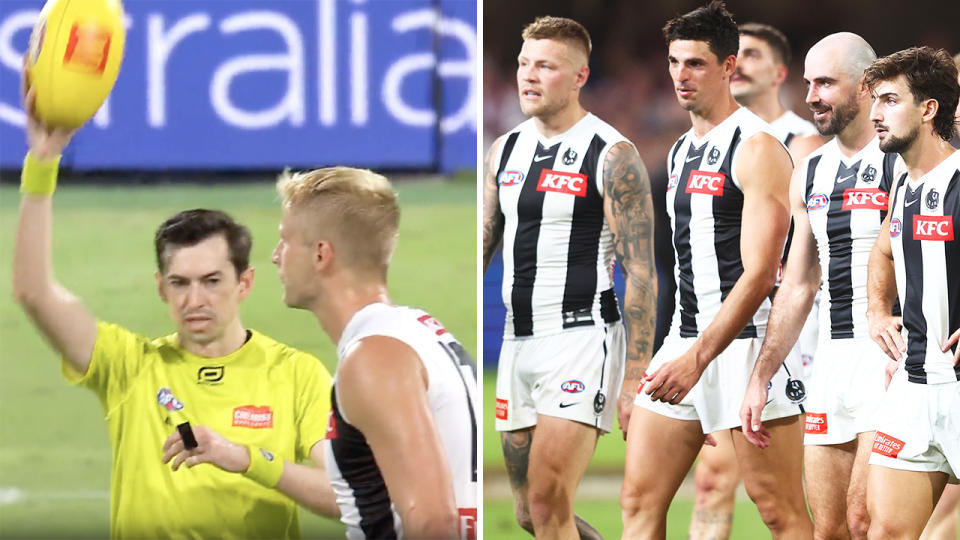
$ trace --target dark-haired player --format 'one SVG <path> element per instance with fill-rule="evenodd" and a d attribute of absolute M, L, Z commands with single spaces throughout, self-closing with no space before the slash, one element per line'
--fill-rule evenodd
<path fill-rule="evenodd" d="M 947 142 L 956 134 L 954 115 L 960 95 L 957 70 L 946 51 L 916 46 L 879 59 L 866 70 L 865 79 L 875 100 L 870 116 L 877 130 L 882 151 L 901 154 L 907 169 L 891 190 L 889 212 L 869 258 L 868 315 L 871 336 L 898 365 L 878 410 L 877 430 L 869 462 L 867 504 L 871 519 L 869 538 L 918 538 L 948 482 L 956 484 L 960 473 L 960 278 L 960 170 L 960 153 Z M 902 318 L 889 315 L 896 297 L 902 306 Z"/>
<path fill-rule="evenodd" d="M 54 280 L 52 264 L 52 203 L 61 152 L 75 132 L 43 125 L 34 117 L 32 92 L 27 99 L 29 148 L 22 174 L 22 197 L 14 251 L 13 288 L 16 299 L 62 359 L 64 377 L 95 392 L 104 407 L 112 446 L 111 538 L 300 538 L 296 504 L 291 497 L 317 512 L 333 516 L 339 515 L 323 466 L 322 446 L 330 407 L 330 376 L 317 358 L 277 342 L 242 325 L 238 309 L 252 287 L 255 271 L 249 266 L 250 232 L 221 211 L 195 210 L 176 214 L 156 230 L 157 288 L 176 326 L 176 333 L 155 339 L 140 336 L 120 326 L 96 319 L 78 298 Z M 199 447 L 191 452 L 189 466 L 217 456 L 221 468 L 208 465 L 173 471 L 160 460 L 168 450 L 167 460 L 182 447 L 174 425 L 181 417 L 192 422 Z M 297 463 L 312 458 L 316 468 Z M 229 433 L 231 443 L 216 433 Z"/>
<path fill-rule="evenodd" d="M 501 439 L 519 524 L 539 538 L 598 538 L 597 531 L 573 513 L 573 497 L 601 433 L 610 432 L 618 411 L 621 428 L 626 433 L 634 393 L 648 364 L 654 338 L 656 285 L 652 249 L 653 212 L 648 174 L 634 146 L 612 127 L 581 107 L 578 96 L 589 75 L 590 38 L 585 28 L 574 20 L 542 16 L 523 29 L 523 45 L 518 57 L 517 80 L 521 110 L 531 118 L 494 142 L 487 156 L 484 175 L 483 240 L 484 270 L 502 240 L 504 264 L 503 299 L 507 309 L 504 340 L 498 367 L 496 402 L 496 429 L 502 432 Z M 623 323 L 613 290 L 612 263 L 614 254 L 627 275 Z"/>
<path fill-rule="evenodd" d="M 738 394 L 744 390 L 764 333 L 769 303 L 790 221 L 786 195 L 792 164 L 789 153 L 763 120 L 735 102 L 728 85 L 734 72 L 739 41 L 738 26 L 721 2 L 712 3 L 670 21 L 664 26 L 670 73 L 680 106 L 689 112 L 693 128 L 680 138 L 669 153 L 667 205 L 677 257 L 678 307 L 670 333 L 654 359 L 638 392 L 628 434 L 625 479 L 621 495 L 625 538 L 664 537 L 667 508 L 709 433 L 739 427 Z M 763 451 L 751 446 L 737 430 L 731 433 L 747 490 L 775 537 L 810 536 L 811 527 L 804 503 L 801 481 L 801 409 L 798 402 L 802 395 L 798 360 L 789 372 L 785 369 L 775 378 L 767 413 L 771 430 L 778 434 L 778 443 Z"/>
<path fill-rule="evenodd" d="M 791 54 L 790 44 L 785 35 L 773 26 L 761 23 L 744 23 L 739 25 L 739 47 L 736 68 L 730 84 L 731 92 L 736 101 L 770 124 L 776 137 L 788 147 L 796 164 L 824 142 L 814 125 L 787 108 L 781 102 L 780 90 L 787 80 Z M 717 446 L 704 446 L 700 453 L 695 472 L 696 493 L 694 510 L 691 519 L 690 535 L 694 538 L 728 538 L 731 531 L 736 492 L 740 476 L 731 440 L 727 432 L 718 432 L 713 435 Z M 800 355 L 806 379 L 810 371 L 817 340 L 817 310 L 815 304 L 808 317 L 796 346 Z M 789 248 L 789 236 L 784 256 Z"/>

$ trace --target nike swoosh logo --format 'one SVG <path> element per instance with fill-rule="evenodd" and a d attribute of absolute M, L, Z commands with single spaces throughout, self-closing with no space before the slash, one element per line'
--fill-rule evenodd
<path fill-rule="evenodd" d="M 915 203 L 920 199 L 918 198 L 908 202 L 905 201 L 905 205 L 903 206 L 907 207 L 910 206 Z"/>
<path fill-rule="evenodd" d="M 702 159 L 702 156 L 696 156 L 688 158 L 686 160 L 687 164 L 688 163 L 695 160 L 698 160 Z"/>
<path fill-rule="evenodd" d="M 554 156 L 547 155 L 545 156 L 535 156 L 533 160 L 536 162 L 537 162 L 554 157 Z"/>
<path fill-rule="evenodd" d="M 853 174 L 846 177 L 842 178 L 836 180 L 836 183 L 842 183 L 856 176 L 856 174 Z"/>
<path fill-rule="evenodd" d="M 577 404 L 580 402 L 574 402 L 572 403 L 560 403 L 559 406 L 561 408 L 566 408 Z"/>

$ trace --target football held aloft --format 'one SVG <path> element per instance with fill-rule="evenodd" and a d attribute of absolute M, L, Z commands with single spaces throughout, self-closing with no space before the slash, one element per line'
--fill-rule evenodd
<path fill-rule="evenodd" d="M 71 128 L 79 127 L 95 114 L 110 92 L 117 77 L 123 54 L 125 35 L 123 7 L 119 0 L 48 0 L 41 12 L 31 35 L 27 59 L 27 83 L 36 93 L 36 111 L 41 120 L 51 126 Z"/>

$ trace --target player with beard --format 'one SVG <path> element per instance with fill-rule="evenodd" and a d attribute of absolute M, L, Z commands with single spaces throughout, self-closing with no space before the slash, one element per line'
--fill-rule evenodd
<path fill-rule="evenodd" d="M 792 51 L 785 35 L 774 27 L 760 23 L 747 23 L 739 25 L 740 43 L 735 72 L 730 83 L 731 93 L 738 102 L 769 123 L 778 139 L 789 148 L 795 163 L 824 143 L 813 124 L 784 107 L 780 99 L 780 89 L 787 78 Z M 717 446 L 704 446 L 699 455 L 695 473 L 696 497 L 690 528 L 690 538 L 728 538 L 731 531 L 736 490 L 741 478 L 731 440 L 726 432 L 714 433 Z M 808 376 L 817 342 L 817 307 L 815 303 L 808 316 L 797 345 L 804 369 L 804 378 Z M 790 242 L 789 234 L 782 263 L 785 264 Z"/>
<path fill-rule="evenodd" d="M 730 92 L 729 81 L 734 72 L 739 41 L 737 24 L 721 2 L 715 2 L 669 21 L 664 28 L 670 73 L 680 106 L 690 113 L 692 127 L 672 148 L 668 162 L 670 178 L 666 201 L 677 257 L 678 308 L 669 334 L 653 360 L 636 397 L 627 440 L 625 475 L 621 496 L 625 538 L 665 537 L 668 507 L 708 434 L 719 431 L 732 431 L 740 425 L 736 403 L 745 389 L 766 324 L 766 314 L 790 220 L 786 195 L 792 163 L 789 154 L 764 120 L 737 104 Z M 747 443 L 738 429 L 731 434 L 747 490 L 774 537 L 809 537 L 812 531 L 803 498 L 801 475 L 801 409 L 795 401 L 802 384 L 783 370 L 774 382 L 773 400 L 766 414 L 779 442 L 763 451 Z"/>
<path fill-rule="evenodd" d="M 878 413 L 877 431 L 870 458 L 867 493 L 870 518 L 869 538 L 918 538 L 947 482 L 957 483 L 960 464 L 960 284 L 956 278 L 960 273 L 960 152 L 947 143 L 955 134 L 954 115 L 960 93 L 957 70 L 946 51 L 916 46 L 877 60 L 866 72 L 865 79 L 875 99 L 871 114 L 883 151 L 902 155 L 907 172 L 899 177 L 891 193 L 889 212 L 869 258 L 869 334 L 898 365 Z M 896 298 L 902 306 L 903 318 L 889 315 Z"/>
<path fill-rule="evenodd" d="M 874 424 L 872 414 L 883 398 L 885 358 L 870 339 L 866 319 L 867 260 L 886 210 L 887 196 L 898 165 L 895 155 L 883 154 L 869 118 L 870 96 L 861 76 L 875 58 L 874 50 L 861 37 L 849 32 L 826 36 L 811 48 L 806 57 L 804 79 L 808 85 L 807 102 L 814 113 L 814 121 L 821 135 L 835 135 L 834 139 L 815 151 L 796 168 L 790 185 L 795 231 L 781 286 L 775 298 L 767 333 L 740 412 L 747 439 L 764 449 L 771 441 L 758 418 L 767 400 L 767 384 L 795 343 L 819 287 L 821 298 L 819 310 L 819 341 L 808 390 L 804 462 L 807 493 L 817 538 L 864 538 L 869 523 L 865 500 L 866 461 L 873 439 Z"/>
<path fill-rule="evenodd" d="M 649 178 L 635 147 L 613 128 L 580 106 L 579 94 L 589 75 L 590 37 L 582 25 L 570 19 L 542 16 L 525 28 L 518 62 L 517 79 L 521 109 L 531 118 L 494 142 L 485 162 L 483 213 L 483 271 L 502 239 L 503 247 L 503 301 L 508 308 L 497 378 L 495 426 L 500 435 L 519 525 L 540 538 L 599 538 L 599 532 L 573 513 L 573 498 L 600 435 L 611 430 L 616 413 L 626 434 L 634 395 L 650 357 L 655 331 L 656 282 L 652 244 L 653 216 Z M 627 277 L 622 322 L 613 290 L 612 264 L 614 253 Z"/>

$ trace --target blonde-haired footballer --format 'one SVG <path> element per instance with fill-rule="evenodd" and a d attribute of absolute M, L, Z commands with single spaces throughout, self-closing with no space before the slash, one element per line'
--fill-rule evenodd
<path fill-rule="evenodd" d="M 313 312 L 323 329 L 337 345 L 339 362 L 334 379 L 332 406 L 325 447 L 327 469 L 349 538 L 476 538 L 477 452 L 476 366 L 472 358 L 442 324 L 422 309 L 393 305 L 387 287 L 387 270 L 398 236 L 399 205 L 388 179 L 372 172 L 343 166 L 281 176 L 277 187 L 284 203 L 279 242 L 273 255 L 283 286 L 283 300 L 288 306 Z"/>
<path fill-rule="evenodd" d="M 155 240 L 158 264 L 157 289 L 176 326 L 176 333 L 155 339 L 140 336 L 121 326 L 97 320 L 80 300 L 55 281 L 52 265 L 52 197 L 57 180 L 59 157 L 75 131 L 48 127 L 35 118 L 33 93 L 26 94 L 28 151 L 22 174 L 22 196 L 13 263 L 14 296 L 62 360 L 64 376 L 72 383 L 92 389 L 103 405 L 110 434 L 112 461 L 110 536 L 114 538 L 262 538 L 295 539 L 301 537 L 295 499 L 320 514 L 339 515 L 324 471 L 321 451 L 329 409 L 330 375 L 317 359 L 243 326 L 238 310 L 253 286 L 254 270 L 249 266 L 250 232 L 223 212 L 197 209 L 176 214 L 159 227 Z M 185 420 L 193 422 L 197 448 L 186 452 L 175 426 Z M 221 467 L 193 465 L 217 459 Z M 296 463 L 313 457 L 316 468 Z M 177 470 L 183 459 L 189 457 L 188 468 Z M 178 454 L 172 468 L 163 463 Z"/>

